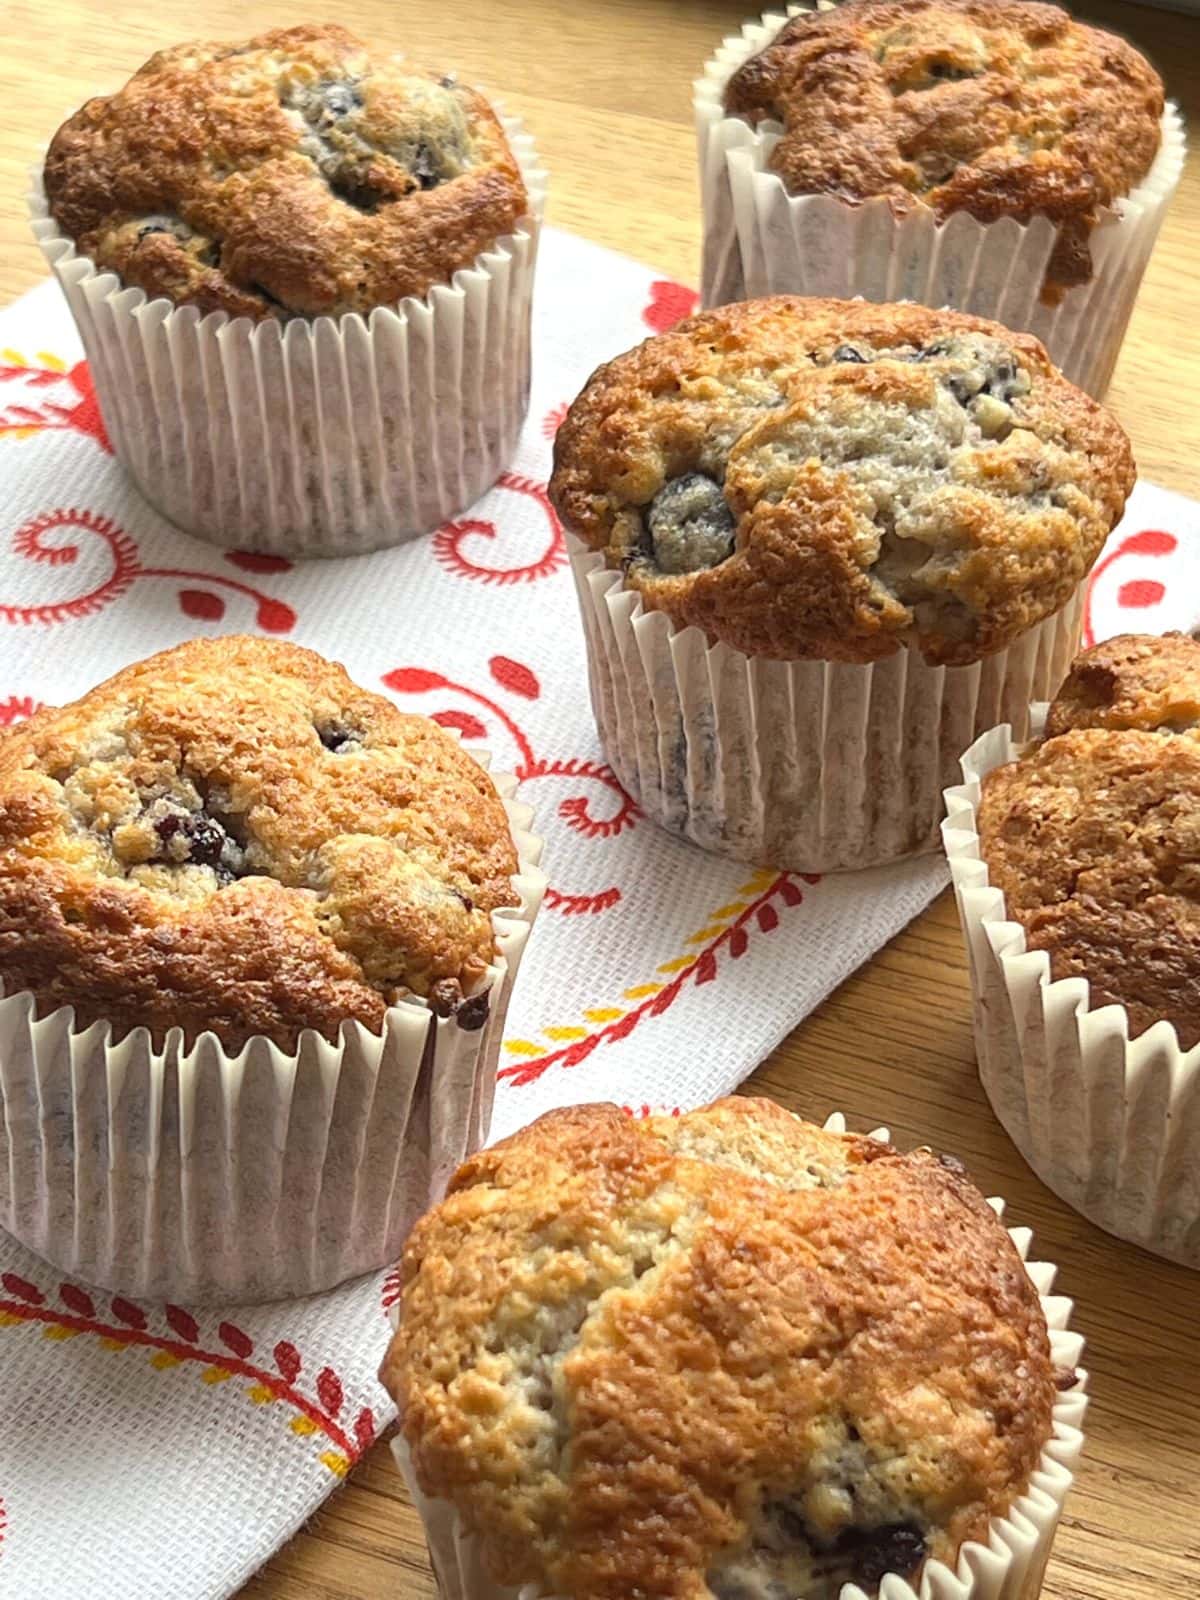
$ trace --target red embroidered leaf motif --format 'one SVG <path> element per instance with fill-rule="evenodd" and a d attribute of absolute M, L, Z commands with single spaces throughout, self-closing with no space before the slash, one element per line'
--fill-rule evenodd
<path fill-rule="evenodd" d="M 1177 547 L 1178 542 L 1175 536 L 1162 530 L 1148 529 L 1134 534 L 1123 540 L 1119 547 L 1121 554 L 1137 554 L 1155 556 L 1164 556 L 1173 552 Z"/>
<path fill-rule="evenodd" d="M 495 680 L 503 687 L 519 695 L 532 700 L 539 698 L 541 691 L 539 680 L 530 669 L 522 664 L 504 656 L 496 655 L 489 660 L 489 668 Z"/>
<path fill-rule="evenodd" d="M 186 589 L 179 591 L 179 605 L 185 615 L 198 620 L 218 621 L 222 619 L 225 613 L 225 603 L 219 596 L 203 590 Z"/>
<path fill-rule="evenodd" d="M 705 950 L 698 960 L 695 969 L 695 984 L 701 985 L 712 981 L 717 975 L 717 964 L 714 952 L 710 950 Z"/>
<path fill-rule="evenodd" d="M 180 1307 L 169 1304 L 165 1307 L 165 1317 L 170 1327 L 180 1338 L 189 1343 L 197 1342 L 199 1335 L 198 1325 L 194 1317 Z"/>
<path fill-rule="evenodd" d="M 774 908 L 767 903 L 759 907 L 757 914 L 758 927 L 765 933 L 771 932 L 778 926 L 779 920 L 778 915 Z"/>
<path fill-rule="evenodd" d="M 424 693 L 449 686 L 447 681 L 443 675 L 433 671 L 413 667 L 396 669 L 383 675 L 382 681 L 388 688 L 401 693 Z"/>
<path fill-rule="evenodd" d="M 274 1358 L 279 1371 L 289 1384 L 294 1383 L 301 1370 L 301 1358 L 295 1346 L 288 1341 L 281 1341 L 274 1346 Z"/>
<path fill-rule="evenodd" d="M 113 1315 L 121 1322 L 137 1330 L 144 1330 L 147 1322 L 146 1315 L 140 1308 L 122 1297 L 113 1297 L 111 1304 Z"/>
<path fill-rule="evenodd" d="M 649 1011 L 652 1016 L 659 1016 L 669 1008 L 676 998 L 679 990 L 679 980 L 677 979 L 657 994 L 650 1003 Z"/>
<path fill-rule="evenodd" d="M 33 1305 L 42 1305 L 46 1296 L 36 1286 L 14 1273 L 6 1272 L 0 1275 L 0 1282 L 7 1291 L 19 1299 Z"/>
<path fill-rule="evenodd" d="M 287 633 L 296 625 L 296 613 L 291 607 L 276 599 L 265 597 L 258 602 L 256 617 L 259 627 L 268 632 L 275 633 Z"/>
<path fill-rule="evenodd" d="M 780 876 L 774 887 L 785 905 L 792 907 L 799 905 L 803 900 L 802 892 L 789 878 Z"/>
<path fill-rule="evenodd" d="M 225 558 L 229 563 L 243 570 L 258 574 L 267 574 L 288 572 L 293 569 L 293 563 L 286 558 L 276 555 L 239 550 L 225 553 Z"/>
<path fill-rule="evenodd" d="M 223 1322 L 219 1325 L 218 1332 L 219 1336 L 224 1344 L 243 1360 L 248 1358 L 252 1353 L 254 1348 L 252 1340 L 239 1327 L 227 1322 Z"/>
<path fill-rule="evenodd" d="M 731 931 L 729 937 L 729 949 L 731 956 L 735 959 L 740 958 L 745 952 L 748 946 L 748 937 L 743 927 L 734 927 Z"/>
<path fill-rule="evenodd" d="M 87 1318 L 93 1318 L 95 1314 L 94 1304 L 90 1296 L 77 1286 L 69 1283 L 63 1283 L 59 1289 L 59 1296 L 63 1303 L 70 1310 L 80 1316 Z"/>
<path fill-rule="evenodd" d="M 467 712 L 450 709 L 432 713 L 431 719 L 444 727 L 457 730 L 466 739 L 478 740 L 486 738 L 486 728 L 480 719 Z"/>
<path fill-rule="evenodd" d="M 319 1399 L 327 1414 L 334 1418 L 340 1413 L 344 1398 L 343 1386 L 337 1374 L 330 1367 L 324 1367 L 318 1375 L 316 1385 Z"/>
<path fill-rule="evenodd" d="M 609 1039 L 620 1039 L 626 1037 L 637 1027 L 639 1019 L 639 1013 L 636 1009 L 629 1012 L 612 1026 L 609 1035 Z M 593 1039 L 600 1036 L 592 1035 Z"/>
<path fill-rule="evenodd" d="M 696 292 L 677 282 L 656 279 L 651 285 L 649 302 L 643 311 L 643 321 L 656 332 L 664 332 L 695 310 L 699 298 Z"/>
<path fill-rule="evenodd" d="M 578 1065 L 591 1054 L 601 1035 L 590 1035 L 584 1039 L 577 1041 L 568 1048 L 561 1058 L 563 1067 L 568 1068 Z M 614 1030 L 613 1037 L 617 1036 Z"/>
<path fill-rule="evenodd" d="M 1146 608 L 1156 605 L 1164 598 L 1166 591 L 1164 585 L 1154 580 L 1133 580 L 1121 585 L 1118 594 L 1118 604 L 1124 608 Z"/>
<path fill-rule="evenodd" d="M 373 1444 L 375 1437 L 375 1425 L 372 1411 L 368 1408 L 364 1408 L 358 1415 L 354 1424 L 354 1435 L 360 1451 L 365 1452 Z"/>

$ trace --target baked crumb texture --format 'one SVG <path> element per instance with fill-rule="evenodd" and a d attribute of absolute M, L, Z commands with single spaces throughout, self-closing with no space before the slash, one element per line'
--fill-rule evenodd
<path fill-rule="evenodd" d="M 753 656 L 871 662 L 911 642 L 933 664 L 966 665 L 998 650 L 1067 604 L 1121 513 L 1135 475 L 1128 441 L 1113 417 L 1060 376 L 1037 340 L 971 316 L 919 307 L 780 297 L 720 307 L 686 321 L 597 369 L 557 433 L 551 496 L 567 527 L 623 573 L 648 606 Z"/>
<path fill-rule="evenodd" d="M 81 252 L 155 298 L 258 320 L 368 312 L 445 282 L 514 229 L 528 206 L 520 171 L 491 106 L 451 75 L 425 74 L 391 57 L 374 56 L 347 30 L 329 23 L 270 31 L 241 44 L 195 43 L 156 53 L 117 94 L 90 100 L 58 130 L 46 157 L 44 179 L 51 215 Z"/>
<path fill-rule="evenodd" d="M 195 640 L 128 668 L 67 707 L 46 709 L 0 736 L 0 975 L 6 992 L 33 991 L 41 1014 L 71 1004 L 79 1025 L 108 1021 L 117 1036 L 143 1024 L 158 1038 L 178 1026 L 189 1043 L 208 1029 L 232 1052 L 259 1034 L 290 1050 L 307 1027 L 333 1039 L 344 1020 L 380 1031 L 388 1005 L 413 995 L 467 1027 L 481 1027 L 488 1013 L 485 979 L 495 951 L 491 912 L 517 902 L 511 879 L 517 860 L 504 807 L 485 771 L 440 727 L 354 685 L 342 667 L 290 644 L 254 637 Z"/>
<path fill-rule="evenodd" d="M 1127 1008 L 1131 1035 L 1164 1018 L 1174 1025 L 1183 1049 L 1200 1043 L 1200 644 L 1184 634 L 1161 637 L 1118 635 L 1080 654 L 1048 714 L 1045 740 L 1014 761 L 985 776 L 976 825 L 991 884 L 1003 891 L 1007 916 L 1023 926 L 1028 947 L 1049 952 L 1052 978 L 1087 978 L 1092 1008 L 1114 1003 Z"/>
<path fill-rule="evenodd" d="M 1036 1293 L 1004 1229 L 954 1161 L 814 1128 L 765 1100 L 728 1099 L 691 1115 L 636 1122 L 611 1105 L 552 1112 L 519 1135 L 469 1160 L 405 1248 L 400 1325 L 381 1374 L 401 1406 L 404 1433 L 423 1491 L 455 1502 L 499 1583 L 533 1582 L 572 1600 L 769 1600 L 836 1600 L 846 1582 L 874 1593 L 887 1571 L 915 1579 L 929 1557 L 950 1561 L 1024 1490 L 1050 1432 L 1055 1390 L 1045 1321 Z"/>
<path fill-rule="evenodd" d="M 1014 0 L 846 0 L 835 9 L 804 12 L 788 22 L 773 42 L 743 65 L 726 85 L 726 110 L 755 124 L 768 120 L 784 128 L 769 162 L 792 195 L 833 193 L 853 201 L 885 196 L 898 216 L 923 203 L 943 218 L 964 211 L 984 222 L 1045 216 L 1059 225 L 1058 242 L 1047 267 L 1047 283 L 1060 292 L 1091 278 L 1090 234 L 1104 212 L 1145 179 L 1159 148 L 1164 99 L 1162 80 L 1135 48 L 1115 35 L 1074 20 L 1059 6 Z"/>

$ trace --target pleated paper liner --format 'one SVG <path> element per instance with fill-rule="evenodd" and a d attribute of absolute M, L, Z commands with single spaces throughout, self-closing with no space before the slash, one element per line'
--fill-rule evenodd
<path fill-rule="evenodd" d="M 722 643 L 711 645 L 700 628 L 678 628 L 662 613 L 648 610 L 601 557 L 572 541 L 571 559 L 587 641 L 592 706 L 607 759 L 647 816 L 667 830 L 715 853 L 783 870 L 825 872 L 871 866 L 936 848 L 946 783 L 953 781 L 962 749 L 1002 717 L 1023 728 L 1030 701 L 1056 693 L 1077 646 L 1083 589 L 1063 609 L 1019 637 L 1006 649 L 965 667 L 932 667 L 908 647 L 872 664 L 751 658 Z"/>
<path fill-rule="evenodd" d="M 1104 214 L 1091 235 L 1092 279 L 1067 291 L 1056 306 L 1041 299 L 1046 268 L 1058 231 L 1048 218 L 980 223 L 963 211 L 939 223 L 932 208 L 923 205 L 897 219 L 884 198 L 856 204 L 832 195 L 791 196 L 768 164 L 783 129 L 777 122 L 752 125 L 723 111 L 724 86 L 739 67 L 772 40 L 789 17 L 813 8 L 792 6 L 786 15 L 772 12 L 723 41 L 694 87 L 704 221 L 702 305 L 780 293 L 887 301 L 908 300 L 970 312 L 1037 335 L 1068 379 L 1098 398 L 1107 388 L 1151 251 L 1184 165 L 1186 147 L 1182 118 L 1173 104 L 1163 112 L 1161 148 L 1145 180 Z"/>
<path fill-rule="evenodd" d="M 498 113 L 525 180 L 531 210 L 518 227 L 446 284 L 369 314 L 258 322 L 152 300 L 80 254 L 50 216 L 39 171 L 28 203 L 35 235 L 65 294 L 85 348 L 100 408 L 115 451 L 146 500 L 179 527 L 212 543 L 293 557 L 354 555 L 397 544 L 431 530 L 478 499 L 512 460 L 530 395 L 531 305 L 538 239 L 548 184 L 531 139 L 517 119 Z"/>
<path fill-rule="evenodd" d="M 510 993 L 545 884 L 529 808 L 512 800 L 516 779 L 496 776 L 520 862 L 512 882 L 519 904 L 492 913 L 497 952 L 477 992 L 488 991 L 489 1006 L 482 1026 L 464 1027 L 415 998 L 392 1007 L 378 1036 L 356 1022 L 343 1023 L 337 1044 L 308 1029 L 291 1054 L 261 1036 L 230 1056 L 208 1032 L 186 1051 L 177 1029 L 159 1050 L 143 1028 L 114 1043 L 107 1023 L 77 1031 L 70 1006 L 38 1020 L 29 992 L 0 998 L 0 1226 L 66 1274 L 139 1298 L 191 1303 L 261 1301 L 316 1293 L 395 1260 L 414 1221 L 437 1198 L 456 1167 L 486 1141 L 497 1062 Z"/>
<path fill-rule="evenodd" d="M 971 1541 L 962 1546 L 953 1570 L 940 1561 L 929 1561 L 915 1585 L 895 1574 L 885 1576 L 879 1592 L 880 1600 L 1033 1600 L 1039 1593 L 1058 1522 L 1083 1449 L 1083 1423 L 1087 1405 L 1087 1373 L 1079 1372 L 1076 1386 L 1057 1395 L 1052 1416 L 1052 1432 L 1026 1488 L 1004 1516 L 992 1519 L 986 1543 Z M 483 1562 L 482 1547 L 451 1502 L 422 1494 L 401 1430 L 391 1447 L 413 1503 L 421 1516 L 442 1600 L 568 1600 L 532 1584 L 516 1588 L 495 1583 Z M 1008 1230 L 1038 1295 L 1049 1328 L 1052 1360 L 1060 1368 L 1077 1370 L 1084 1349 L 1082 1336 L 1068 1329 L 1072 1301 L 1051 1293 L 1056 1267 L 1027 1259 L 1033 1237 L 1026 1228 Z M 839 1600 L 869 1600 L 859 1586 L 844 1585 Z M 845 1117 L 834 1113 L 824 1125 L 829 1131 L 845 1132 Z M 391 1311 L 393 1327 L 399 1322 L 399 1303 Z M 1003 1215 L 1004 1202 L 991 1200 L 998 1215 Z M 878 1129 L 871 1137 L 887 1139 L 887 1129 Z"/>
<path fill-rule="evenodd" d="M 1052 980 L 1048 953 L 1027 948 L 1023 928 L 1007 918 L 1003 892 L 991 886 L 976 830 L 981 781 L 990 770 L 1017 757 L 1020 740 L 1002 725 L 982 736 L 962 757 L 963 783 L 947 791 L 943 834 L 970 960 L 979 1079 L 999 1120 L 1040 1181 L 1103 1230 L 1188 1267 L 1200 1269 L 1200 1046 L 1183 1052 L 1174 1028 L 1164 1020 L 1131 1040 L 1127 1011 L 1118 1004 L 1092 1008 L 1086 979 Z M 1040 733 L 1045 709 L 1037 708 L 1032 733 Z"/>

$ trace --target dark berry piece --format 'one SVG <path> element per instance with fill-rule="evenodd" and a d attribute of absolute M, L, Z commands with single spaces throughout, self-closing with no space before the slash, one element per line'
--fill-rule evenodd
<path fill-rule="evenodd" d="M 852 1581 L 867 1589 L 875 1589 L 887 1574 L 892 1573 L 905 1577 L 913 1573 L 926 1556 L 925 1538 L 919 1528 L 910 1523 L 895 1523 L 872 1529 L 848 1529 L 839 1536 L 834 1548 L 838 1555 L 846 1558 Z"/>
<path fill-rule="evenodd" d="M 478 1031 L 486 1023 L 490 1010 L 489 992 L 485 991 L 462 1000 L 454 1014 L 458 1027 L 464 1031 Z"/>
<path fill-rule="evenodd" d="M 854 346 L 849 344 L 842 344 L 835 348 L 830 357 L 832 363 L 844 363 L 865 364 L 868 358 L 858 349 Z"/>
<path fill-rule="evenodd" d="M 734 543 L 734 518 L 720 485 L 705 474 L 692 472 L 668 481 L 650 503 L 645 517 L 655 564 L 662 573 L 671 574 L 695 572 L 718 565 L 732 554 Z"/>
<path fill-rule="evenodd" d="M 427 191 L 437 187 L 442 181 L 439 165 L 433 150 L 429 145 L 422 143 L 417 146 L 411 169 L 414 178 L 421 189 Z"/>
<path fill-rule="evenodd" d="M 1079 1381 L 1078 1369 L 1072 1368 L 1056 1368 L 1054 1374 L 1054 1382 L 1056 1390 L 1060 1392 L 1065 1392 L 1075 1387 Z"/>
<path fill-rule="evenodd" d="M 471 913 L 475 908 L 475 904 L 471 898 L 456 888 L 452 887 L 451 892 L 459 901 L 465 910 Z"/>
<path fill-rule="evenodd" d="M 965 1175 L 967 1171 L 965 1164 L 958 1157 L 942 1152 L 938 1157 L 939 1163 L 950 1172 L 960 1175 Z"/>
<path fill-rule="evenodd" d="M 344 722 L 336 722 L 317 726 L 316 730 L 321 743 L 325 749 L 335 754 L 343 754 L 361 747 L 362 739 L 361 732 Z"/>
<path fill-rule="evenodd" d="M 184 824 L 184 831 L 188 840 L 189 859 L 195 864 L 215 867 L 219 864 L 229 837 L 225 830 L 218 822 L 201 814 L 187 820 Z"/>

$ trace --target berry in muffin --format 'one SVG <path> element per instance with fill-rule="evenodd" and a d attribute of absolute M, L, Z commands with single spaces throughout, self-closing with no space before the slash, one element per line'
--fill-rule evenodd
<path fill-rule="evenodd" d="M 208 1029 L 232 1052 L 258 1034 L 291 1051 L 307 1027 L 333 1040 L 345 1020 L 380 1031 L 388 1006 L 415 995 L 465 1028 L 481 1027 L 489 1011 L 483 984 L 495 953 L 491 911 L 515 903 L 516 855 L 504 807 L 485 771 L 439 726 L 355 685 L 341 667 L 297 646 L 252 637 L 192 641 L 130 667 L 67 706 L 46 709 L 0 736 L 0 975 L 6 992 L 32 991 L 41 1014 L 71 1004 L 79 1025 L 108 1021 L 117 1036 L 143 1025 L 158 1039 L 177 1026 L 189 1042 Z"/>
<path fill-rule="evenodd" d="M 875 1594 L 887 1572 L 915 1580 L 931 1557 L 950 1562 L 1024 1491 L 1050 1433 L 1055 1384 L 1044 1314 L 1009 1237 L 956 1162 L 811 1127 L 768 1101 L 730 1099 L 682 1117 L 634 1121 L 611 1105 L 557 1111 L 467 1163 L 406 1246 L 399 1325 L 381 1377 L 397 1399 L 416 1477 L 426 1495 L 450 1500 L 476 1539 L 491 1577 L 506 1586 L 529 1582 L 570 1600 L 763 1600 L 835 1600 L 849 1582 Z"/>
<path fill-rule="evenodd" d="M 990 884 L 1004 893 L 1006 914 L 1024 929 L 1027 947 L 1048 952 L 1052 979 L 1083 977 L 1089 982 L 1091 1006 L 1124 1005 L 1132 1035 L 1163 1019 L 1172 1023 L 1185 1050 L 1200 1041 L 1200 738 L 1200 644 L 1182 634 L 1162 638 L 1119 636 L 1080 654 L 1048 714 L 1045 739 L 984 778 L 976 826 Z"/>
<path fill-rule="evenodd" d="M 1093 274 L 1089 238 L 1103 212 L 1145 179 L 1160 145 L 1164 95 L 1160 77 L 1136 50 L 1121 38 L 1074 20 L 1058 6 L 1021 0 L 846 0 L 834 9 L 806 11 L 788 21 L 773 41 L 734 73 L 725 90 L 725 110 L 755 124 L 768 120 L 784 128 L 769 161 L 791 194 L 834 194 L 855 202 L 884 196 L 898 216 L 923 203 L 942 219 L 964 211 L 983 222 L 1045 216 L 1059 227 L 1048 267 L 1044 296 L 1051 301 Z"/>
<path fill-rule="evenodd" d="M 90 100 L 58 130 L 46 157 L 44 179 L 51 216 L 84 255 L 155 297 L 258 320 L 368 312 L 445 283 L 514 228 L 527 209 L 525 185 L 499 122 L 485 99 L 450 76 L 427 74 L 371 52 L 347 30 L 329 23 L 269 31 L 241 44 L 195 43 L 159 52 L 114 95 Z"/>
<path fill-rule="evenodd" d="M 704 312 L 599 368 L 575 402 L 556 437 L 551 496 L 566 527 L 623 573 L 644 603 L 747 654 L 781 659 L 876 660 L 911 642 L 931 664 L 965 665 L 995 652 L 1067 604 L 1121 513 L 1135 473 L 1127 439 L 1113 417 L 1060 376 L 1037 340 L 975 317 L 906 304 L 886 305 L 780 296 Z"/>

